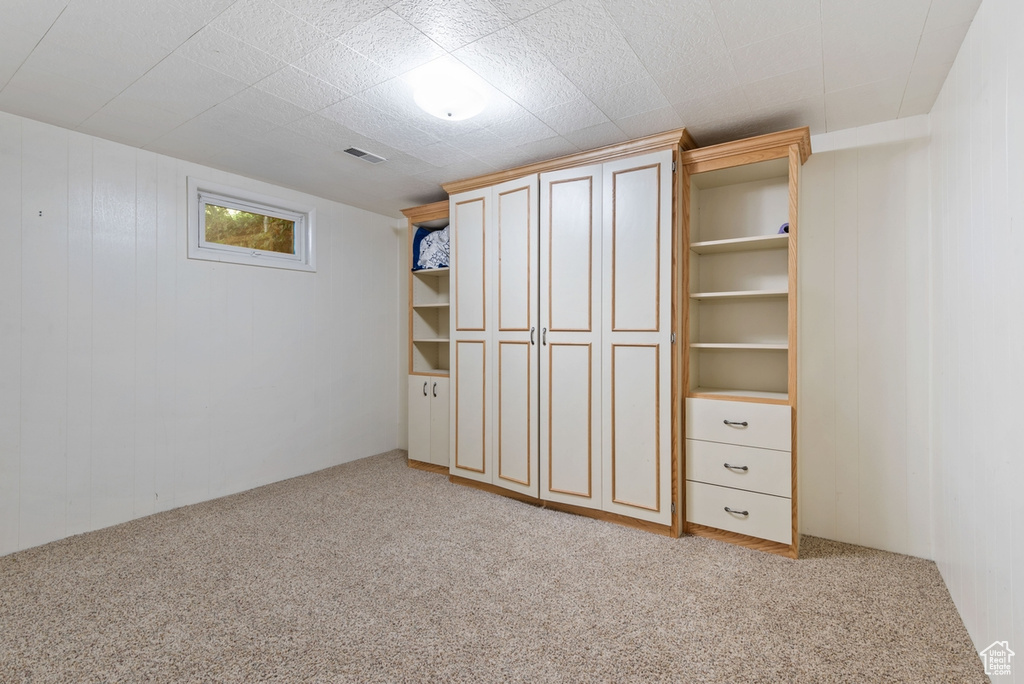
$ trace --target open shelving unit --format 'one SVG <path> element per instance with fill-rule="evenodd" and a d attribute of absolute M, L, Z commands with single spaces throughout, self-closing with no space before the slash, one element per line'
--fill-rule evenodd
<path fill-rule="evenodd" d="M 414 265 L 413 241 L 416 230 L 421 227 L 439 230 L 448 224 L 449 202 L 443 201 L 431 204 L 404 210 L 409 223 L 409 374 L 416 375 L 445 376 L 449 375 L 449 304 L 450 300 L 448 267 L 432 269 L 411 270 Z"/>

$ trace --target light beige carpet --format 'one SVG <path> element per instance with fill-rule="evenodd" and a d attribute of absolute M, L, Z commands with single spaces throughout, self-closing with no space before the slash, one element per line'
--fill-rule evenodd
<path fill-rule="evenodd" d="M 406 468 L 403 452 L 396 451 L 226 498 L 180 509 L 0 558 L 0 680 L 7 682 L 820 682 L 983 682 L 982 667 L 933 562 L 805 537 L 800 560 L 794 561 L 697 538 L 671 539 L 530 506 L 449 483 L 441 476 Z"/>

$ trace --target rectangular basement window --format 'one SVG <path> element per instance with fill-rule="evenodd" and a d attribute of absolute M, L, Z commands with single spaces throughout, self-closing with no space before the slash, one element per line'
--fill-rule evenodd
<path fill-rule="evenodd" d="M 298 270 L 314 271 L 315 208 L 217 184 L 188 178 L 189 204 L 189 233 L 188 258 Z"/>

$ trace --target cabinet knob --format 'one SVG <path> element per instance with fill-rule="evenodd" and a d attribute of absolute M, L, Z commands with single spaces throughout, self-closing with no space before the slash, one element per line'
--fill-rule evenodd
<path fill-rule="evenodd" d="M 750 515 L 748 511 L 743 511 L 733 510 L 727 506 L 723 508 L 727 513 L 739 515 L 746 517 Z"/>
<path fill-rule="evenodd" d="M 425 381 L 423 387 L 423 396 L 427 396 L 428 392 L 428 383 L 429 382 Z"/>
<path fill-rule="evenodd" d="M 748 427 L 748 421 L 741 421 L 743 422 L 736 421 L 724 420 L 723 423 L 729 426 L 733 426 Z"/>

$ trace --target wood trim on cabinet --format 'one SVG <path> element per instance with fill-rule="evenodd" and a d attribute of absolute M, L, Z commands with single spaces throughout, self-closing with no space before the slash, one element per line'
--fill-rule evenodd
<path fill-rule="evenodd" d="M 682 216 L 682 200 L 687 194 L 683 192 L 685 167 L 678 163 L 681 149 L 676 148 L 671 155 L 677 171 L 674 178 L 672 210 L 671 285 L 672 289 L 671 330 L 676 336 L 676 341 L 671 350 L 671 373 L 672 381 L 670 392 L 672 428 L 671 433 L 671 498 L 676 507 L 671 519 L 672 536 L 678 537 L 682 532 L 682 524 L 685 514 L 685 496 L 682 490 L 680 474 L 683 466 L 682 444 L 683 416 L 682 397 L 687 389 L 685 371 L 686 365 L 682 356 L 682 350 L 687 348 L 688 340 L 685 327 L 687 298 L 683 289 L 683 276 L 689 242 Z"/>
<path fill-rule="evenodd" d="M 698 391 L 691 391 L 686 393 L 686 397 L 691 398 L 697 398 L 724 401 L 755 403 L 781 405 L 791 405 L 790 399 L 776 399 L 761 397 L 743 396 L 739 394 L 733 395 L 709 394 Z"/>
<path fill-rule="evenodd" d="M 503 290 L 502 269 L 502 241 L 501 198 L 507 195 L 527 190 L 527 206 L 530 207 L 530 193 L 532 188 L 529 184 L 524 186 L 503 192 L 498 194 L 498 233 L 497 238 L 498 260 L 498 330 L 502 332 L 517 331 L 529 331 L 529 314 L 528 312 L 526 327 L 518 328 L 508 328 L 502 327 L 502 294 Z M 529 225 L 527 231 L 527 300 L 528 306 L 531 299 L 532 287 L 532 261 L 530 257 L 532 246 L 532 213 L 528 212 Z"/>
<path fill-rule="evenodd" d="M 727 167 L 733 167 L 770 159 L 788 156 L 789 145 L 798 145 L 801 163 L 805 163 L 811 153 L 809 127 L 803 127 L 696 149 L 688 149 L 681 154 L 681 165 L 693 165 L 695 173 Z"/>
<path fill-rule="evenodd" d="M 477 328 L 463 328 L 459 326 L 459 306 L 461 302 L 461 298 L 456 297 L 455 316 L 455 331 L 481 332 L 486 330 L 487 323 L 486 308 L 486 272 L 487 268 L 486 253 L 486 219 L 487 205 L 485 197 L 479 197 L 456 203 L 456 210 L 452 219 L 457 220 L 459 206 L 476 202 L 482 203 L 481 249 L 482 247 L 481 262 L 482 275 L 481 280 L 482 289 L 481 294 L 482 317 L 483 327 Z M 452 290 L 457 288 L 459 275 L 457 264 L 453 264 L 451 281 L 449 285 L 450 299 L 452 295 Z M 459 251 L 458 247 L 459 233 L 456 225 L 454 232 L 455 252 L 457 256 Z"/>
<path fill-rule="evenodd" d="M 548 491 L 551 492 L 587 498 L 593 498 L 593 377 L 594 373 L 593 360 L 593 348 L 592 343 L 549 343 L 548 374 L 548 447 L 547 451 L 549 464 L 548 475 Z M 587 405 L 588 409 L 587 446 L 588 462 L 587 489 L 586 493 L 557 489 L 552 486 L 553 474 L 552 440 L 553 430 L 552 396 L 553 380 L 553 349 L 557 346 L 576 346 L 587 347 L 588 355 L 588 362 Z"/>
<path fill-rule="evenodd" d="M 593 332 L 593 259 L 594 221 L 593 208 L 594 176 L 591 175 L 549 182 L 548 203 L 549 214 L 548 227 L 548 263 L 547 267 L 548 289 L 548 302 L 547 313 L 549 321 L 548 332 Z M 588 305 L 587 309 L 588 321 L 587 328 L 555 328 L 553 320 L 553 288 L 551 282 L 554 228 L 553 223 L 553 210 L 551 200 L 551 187 L 555 185 L 577 182 L 587 180 L 589 184 L 589 193 L 588 208 L 589 212 L 588 249 Z"/>
<path fill-rule="evenodd" d="M 612 501 L 617 504 L 655 512 L 661 512 L 661 477 L 660 464 L 661 460 L 660 405 L 660 388 L 661 384 L 660 369 L 660 343 L 650 344 L 611 344 L 611 386 L 610 390 L 611 402 L 611 481 Z M 656 505 L 652 507 L 619 499 L 616 495 L 616 442 L 615 438 L 616 424 L 615 410 L 616 376 L 615 367 L 616 357 L 615 352 L 618 347 L 639 348 L 653 348 L 655 352 L 655 400 L 654 404 L 655 418 L 655 443 Z"/>
<path fill-rule="evenodd" d="M 731 532 L 687 522 L 684 527 L 684 532 L 696 536 L 723 541 L 755 550 L 767 552 L 793 559 L 798 558 L 798 541 L 790 545 Z"/>
<path fill-rule="evenodd" d="M 485 422 L 482 431 L 482 468 L 478 469 L 459 465 L 459 433 L 458 428 L 460 416 L 459 407 L 459 400 L 460 394 L 457 388 L 458 379 L 452 390 L 455 394 L 454 440 L 455 468 L 472 472 L 485 473 L 486 469 L 486 443 L 487 439 L 486 420 L 486 413 L 483 418 Z M 455 370 L 456 378 L 460 377 L 461 373 L 459 366 L 459 344 L 482 344 L 483 371 L 482 376 L 482 395 L 486 402 L 486 387 L 487 383 L 486 360 L 487 344 L 482 340 L 455 340 Z"/>
<path fill-rule="evenodd" d="M 403 209 L 400 211 L 407 219 L 410 224 L 414 224 L 449 218 L 449 200 L 444 200 L 430 204 Z"/>
<path fill-rule="evenodd" d="M 525 165 L 507 170 L 442 184 L 443 189 L 451 195 L 467 191 L 495 185 L 524 176 L 598 163 L 658 150 L 682 148 L 687 150 L 696 148 L 696 143 L 685 127 L 650 136 L 540 162 Z"/>
<path fill-rule="evenodd" d="M 502 448 L 502 363 L 502 346 L 507 345 L 518 345 L 531 346 L 528 341 L 499 341 L 497 365 L 498 375 L 498 428 L 497 451 L 498 466 L 497 475 L 501 479 L 529 487 L 531 483 L 531 469 L 529 463 L 527 469 L 527 478 L 525 482 L 502 474 L 503 453 Z M 532 372 L 528 371 L 526 379 L 527 385 L 527 404 L 532 394 Z M 528 404 L 527 417 L 527 434 L 532 435 L 532 412 Z M 533 355 L 528 353 L 528 363 L 532 365 Z"/>
<path fill-rule="evenodd" d="M 612 224 L 611 257 L 612 261 L 611 290 L 611 331 L 616 332 L 660 332 L 660 317 L 661 273 L 660 269 L 661 247 L 661 187 L 661 163 L 655 163 L 643 166 L 612 172 Z M 618 328 L 616 324 L 616 301 L 617 273 L 616 268 L 617 246 L 617 175 L 645 170 L 653 167 L 656 171 L 657 206 L 656 217 L 656 242 L 655 265 L 656 288 L 655 309 L 655 328 Z"/>
<path fill-rule="evenodd" d="M 791 406 L 792 423 L 791 428 L 792 532 L 793 536 L 792 547 L 793 557 L 797 557 L 799 552 L 799 524 L 797 488 L 798 468 L 797 454 L 798 450 L 797 428 L 798 360 L 798 325 L 797 278 L 799 230 L 798 219 L 800 177 L 804 158 L 798 144 L 792 144 L 789 149 L 789 220 L 790 224 L 788 246 L 789 291 L 788 308 L 788 399 Z"/>
<path fill-rule="evenodd" d="M 449 468 L 431 463 L 417 461 L 407 458 L 407 466 L 410 468 L 448 476 L 449 474 Z"/>

